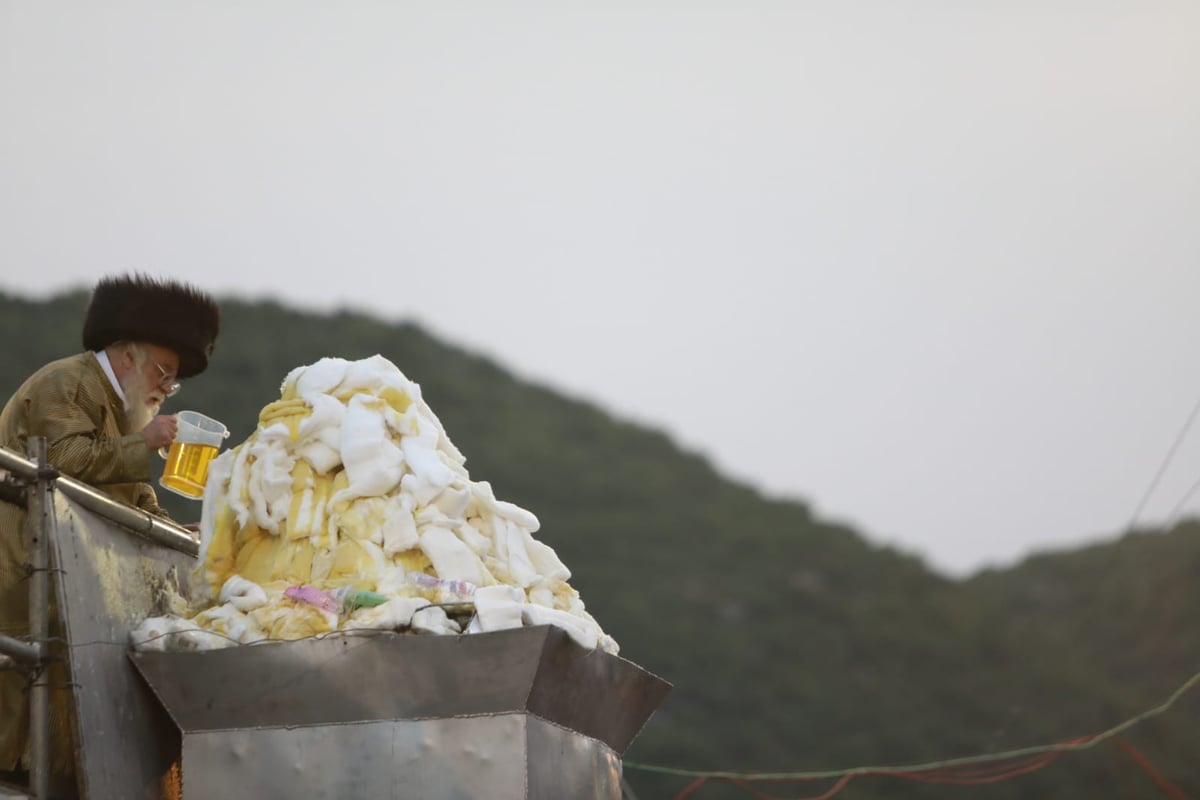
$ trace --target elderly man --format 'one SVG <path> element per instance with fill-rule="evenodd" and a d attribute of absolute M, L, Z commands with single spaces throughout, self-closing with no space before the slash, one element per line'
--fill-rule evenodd
<path fill-rule="evenodd" d="M 87 482 L 116 499 L 165 517 L 151 483 L 151 453 L 173 441 L 177 426 L 175 416 L 157 414 L 162 403 L 179 389 L 178 381 L 197 375 L 207 367 L 219 327 L 219 311 L 211 297 L 186 284 L 140 276 L 107 277 L 96 285 L 83 323 L 84 352 L 45 365 L 19 387 L 0 414 L 0 445 L 24 455 L 28 436 L 46 437 L 49 463 L 65 474 Z M 28 633 L 28 585 L 23 581 L 27 559 L 24 537 L 24 510 L 0 501 L 0 632 L 16 637 Z M 21 771 L 27 756 L 28 705 L 21 675 L 0 671 L 0 775 Z M 73 771 L 69 736 L 56 735 L 53 771 L 63 778 Z M 64 731 L 66 706 L 62 697 L 54 697 L 55 731 Z"/>

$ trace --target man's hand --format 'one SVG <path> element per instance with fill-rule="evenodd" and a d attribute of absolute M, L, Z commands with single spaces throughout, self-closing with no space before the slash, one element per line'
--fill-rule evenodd
<path fill-rule="evenodd" d="M 140 432 L 150 449 L 155 450 L 168 446 L 174 440 L 178 427 L 177 417 L 173 415 L 158 415 Z"/>

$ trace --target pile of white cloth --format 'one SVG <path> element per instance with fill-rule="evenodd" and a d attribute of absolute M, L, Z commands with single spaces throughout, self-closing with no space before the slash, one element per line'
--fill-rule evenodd
<path fill-rule="evenodd" d="M 246 441 L 212 461 L 203 501 L 200 564 L 193 578 L 196 598 L 190 612 L 149 619 L 133 634 L 135 647 L 204 649 L 365 628 L 452 634 L 546 624 L 560 627 L 585 647 L 617 652 L 617 643 L 603 632 L 568 581 L 571 573 L 551 548 L 533 537 L 540 524 L 531 512 L 496 498 L 490 484 L 471 480 L 463 458 L 415 384 L 379 355 L 356 362 L 330 357 L 292 371 L 283 382 L 280 399 L 262 409 L 257 429 Z M 465 631 L 444 611 L 463 607 L 475 610 Z"/>

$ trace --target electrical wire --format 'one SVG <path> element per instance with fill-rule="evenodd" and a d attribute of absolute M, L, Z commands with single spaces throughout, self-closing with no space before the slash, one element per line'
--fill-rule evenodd
<path fill-rule="evenodd" d="M 1163 530 L 1171 530 L 1182 515 L 1183 511 L 1185 505 L 1200 488 L 1200 480 L 1197 480 L 1184 494 L 1169 513 L 1163 526 Z"/>
<path fill-rule="evenodd" d="M 1163 702 L 1100 733 L 1050 745 L 1035 746 L 994 753 L 906 765 L 880 766 L 865 766 L 832 770 L 785 772 L 748 772 L 695 770 L 629 762 L 625 762 L 624 768 L 646 772 L 694 778 L 752 781 L 800 781 L 872 775 L 888 775 L 894 777 L 904 777 L 922 773 L 940 772 L 948 769 L 1015 760 L 1019 758 L 1052 754 L 1056 757 L 1064 753 L 1090 749 L 1103 742 L 1112 739 L 1135 725 L 1166 712 L 1185 694 L 1200 682 L 1200 671 L 1185 681 Z"/>
<path fill-rule="evenodd" d="M 957 767 L 919 772 L 892 772 L 866 773 L 874 776 L 899 778 L 934 785 L 977 785 L 995 783 L 1038 771 L 1062 756 L 1067 751 L 1062 749 L 1023 759 L 1018 763 L 985 767 L 981 769 L 967 769 Z M 821 795 L 811 795 L 801 798 L 783 798 L 760 791 L 754 787 L 750 779 L 718 778 L 702 777 L 695 780 L 676 796 L 675 800 L 683 800 L 712 779 L 732 784 L 759 800 L 828 800 L 841 791 L 857 775 L 845 774 Z M 1118 736 L 1111 739 L 1112 744 L 1127 753 L 1130 757 L 1164 793 L 1171 800 L 1190 800 L 1181 790 L 1160 772 L 1130 742 Z M 1097 737 L 1084 737 L 1068 744 L 1081 744 Z M 785 779 L 774 778 L 771 782 L 778 782 Z M 806 777 L 791 780 L 807 780 Z"/>
<path fill-rule="evenodd" d="M 1196 403 L 1166 454 L 1158 469 L 1137 505 L 1126 527 L 1127 532 L 1133 529 L 1162 478 L 1190 429 L 1200 411 L 1200 398 Z"/>

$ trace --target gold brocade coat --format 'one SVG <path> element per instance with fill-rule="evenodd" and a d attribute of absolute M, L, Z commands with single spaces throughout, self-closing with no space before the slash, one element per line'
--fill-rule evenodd
<path fill-rule="evenodd" d="M 139 432 L 129 430 L 122 402 L 93 352 L 86 352 L 50 363 L 36 372 L 17 390 L 0 413 L 0 445 L 25 457 L 28 436 L 46 437 L 48 462 L 62 473 L 92 485 L 113 498 L 166 517 L 149 482 L 151 475 L 150 449 Z M 0 633 L 18 637 L 28 633 L 29 588 L 26 579 L 25 510 L 0 500 Z M 12 769 L 25 748 L 25 698 L 20 673 L 0 671 L 0 770 Z"/>

